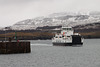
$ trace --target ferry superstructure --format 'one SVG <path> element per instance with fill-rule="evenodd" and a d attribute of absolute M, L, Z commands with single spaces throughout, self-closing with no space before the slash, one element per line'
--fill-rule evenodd
<path fill-rule="evenodd" d="M 69 26 L 66 27 L 62 27 L 61 32 L 62 33 L 59 33 L 55 34 L 55 35 L 52 39 L 52 41 L 53 45 L 58 46 L 67 46 L 78 45 L 82 45 L 83 44 L 83 40 L 82 36 L 78 33 L 74 33 L 74 31 L 72 27 L 67 27 Z"/>

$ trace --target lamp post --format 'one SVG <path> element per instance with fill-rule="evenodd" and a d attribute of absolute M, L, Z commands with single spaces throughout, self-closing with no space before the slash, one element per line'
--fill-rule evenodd
<path fill-rule="evenodd" d="M 15 32 L 15 39 L 17 42 L 17 32 Z"/>
<path fill-rule="evenodd" d="M 8 29 L 8 27 L 6 27 L 4 28 L 5 32 L 5 43 L 7 41 L 6 32 Z"/>
<path fill-rule="evenodd" d="M 5 29 L 5 43 L 6 41 L 6 27 Z"/>

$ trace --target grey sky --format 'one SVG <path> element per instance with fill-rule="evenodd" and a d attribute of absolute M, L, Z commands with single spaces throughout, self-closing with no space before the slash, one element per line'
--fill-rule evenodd
<path fill-rule="evenodd" d="M 69 11 L 74 12 L 82 12 L 80 11 L 84 12 L 95 11 L 100 11 L 100 7 L 99 9 L 100 4 L 100 0 L 0 0 L 0 27 L 13 25 L 14 24 L 19 21 L 27 19 L 34 18 L 40 16 L 44 16 L 52 13 L 63 12 L 71 12 Z"/>

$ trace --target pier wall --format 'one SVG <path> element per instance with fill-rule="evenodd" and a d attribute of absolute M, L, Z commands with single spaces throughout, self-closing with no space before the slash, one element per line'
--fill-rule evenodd
<path fill-rule="evenodd" d="M 0 42 L 0 54 L 7 54 L 20 53 L 30 53 L 31 52 L 30 43 L 31 42 Z"/>

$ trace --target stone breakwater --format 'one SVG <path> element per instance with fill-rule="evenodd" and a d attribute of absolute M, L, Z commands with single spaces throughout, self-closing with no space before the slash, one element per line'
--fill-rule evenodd
<path fill-rule="evenodd" d="M 0 42 L 0 54 L 8 54 L 21 53 L 30 53 L 31 52 L 30 43 L 31 42 Z"/>

